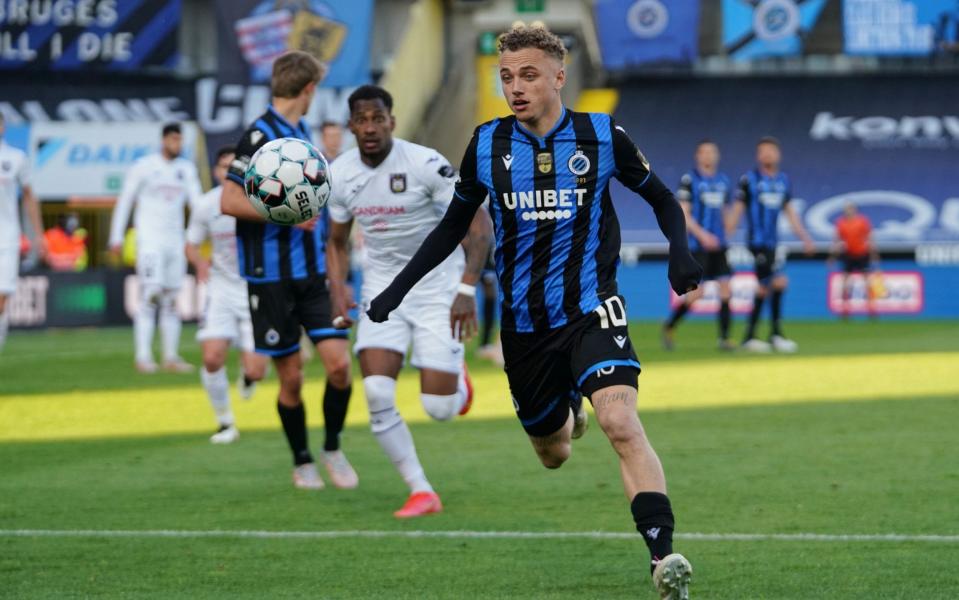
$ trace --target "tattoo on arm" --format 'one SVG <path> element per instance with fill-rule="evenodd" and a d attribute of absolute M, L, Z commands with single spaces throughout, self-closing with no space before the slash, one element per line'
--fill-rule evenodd
<path fill-rule="evenodd" d="M 465 251 L 466 261 L 463 277 L 463 282 L 474 286 L 479 281 L 491 245 L 491 226 L 487 214 L 483 211 L 478 211 L 475 215 L 469 231 L 462 243 Z"/>

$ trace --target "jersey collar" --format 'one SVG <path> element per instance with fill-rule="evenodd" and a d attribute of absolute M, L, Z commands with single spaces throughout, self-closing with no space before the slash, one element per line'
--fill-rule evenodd
<path fill-rule="evenodd" d="M 520 134 L 541 148 L 545 147 L 547 139 L 554 136 L 565 128 L 571 119 L 571 114 L 563 105 L 561 115 L 557 122 L 549 132 L 543 137 L 538 136 L 531 132 L 517 120 L 514 121 L 514 131 Z"/>
<path fill-rule="evenodd" d="M 296 125 L 291 124 L 290 122 L 277 111 L 275 109 L 271 104 L 268 108 L 268 112 L 269 112 L 277 119 L 292 130 L 298 132 L 302 133 L 300 123 Z"/>

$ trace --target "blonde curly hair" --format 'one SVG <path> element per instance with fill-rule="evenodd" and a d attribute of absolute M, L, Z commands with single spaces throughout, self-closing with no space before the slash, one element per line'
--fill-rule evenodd
<path fill-rule="evenodd" d="M 498 42 L 498 49 L 500 53 L 507 51 L 516 51 L 528 48 L 535 48 L 541 50 L 546 54 L 562 62 L 566 59 L 567 51 L 563 42 L 559 37 L 544 27 L 531 25 L 519 24 L 500 36 Z"/>

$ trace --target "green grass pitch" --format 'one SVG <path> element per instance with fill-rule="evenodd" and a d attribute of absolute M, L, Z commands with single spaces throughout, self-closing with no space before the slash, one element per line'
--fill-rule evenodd
<path fill-rule="evenodd" d="M 555 473 L 540 467 L 513 415 L 504 377 L 496 367 L 472 359 L 470 365 L 478 393 L 473 413 L 453 423 L 431 423 L 419 407 L 417 377 L 407 370 L 401 378 L 399 406 L 411 425 L 423 465 L 447 508 L 441 515 L 400 523 L 390 515 L 406 497 L 403 484 L 368 431 L 362 388 L 357 378 L 343 445 L 362 479 L 357 491 L 300 492 L 291 486 L 289 456 L 275 413 L 276 379 L 266 381 L 251 402 L 233 401 L 242 438 L 230 447 L 211 447 L 212 417 L 196 375 L 137 375 L 132 368 L 130 329 L 13 333 L 0 359 L 0 598 L 628 598 L 653 599 L 644 544 L 633 530 L 614 455 L 596 425 L 574 447 L 572 460 Z M 720 534 L 706 538 L 680 537 L 675 546 L 694 562 L 693 599 L 957 598 L 959 589 L 959 322 L 791 323 L 788 331 L 802 346 L 796 356 L 742 356 L 715 352 L 713 323 L 689 322 L 679 330 L 677 352 L 659 351 L 656 324 L 633 324 L 633 338 L 644 366 L 640 384 L 640 414 L 665 466 L 680 534 Z M 311 364 L 305 391 L 314 449 L 321 441 L 322 370 Z M 510 532 L 501 537 L 431 536 L 429 532 Z M 187 330 L 182 347 L 188 359 L 198 361 L 198 350 Z M 606 537 L 535 536 L 563 532 L 609 532 Z M 238 537 L 242 531 L 278 532 L 276 537 Z M 344 532 L 327 538 L 289 532 Z M 178 531 L 166 538 L 134 532 Z M 789 534 L 824 534 L 820 539 Z"/>

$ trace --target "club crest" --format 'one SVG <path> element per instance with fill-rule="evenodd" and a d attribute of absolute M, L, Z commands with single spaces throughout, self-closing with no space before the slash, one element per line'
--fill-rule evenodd
<path fill-rule="evenodd" d="M 536 155 L 536 160 L 538 171 L 542 174 L 549 174 L 553 169 L 553 158 L 551 152 L 541 152 Z"/>
<path fill-rule="evenodd" d="M 395 173 L 390 175 L 390 188 L 393 193 L 402 193 L 406 191 L 407 187 L 407 177 L 405 173 Z"/>
<path fill-rule="evenodd" d="M 586 174 L 591 168 L 591 163 L 588 157 L 581 151 L 577 150 L 575 154 L 570 157 L 567 164 L 569 171 L 576 176 L 581 176 Z"/>

